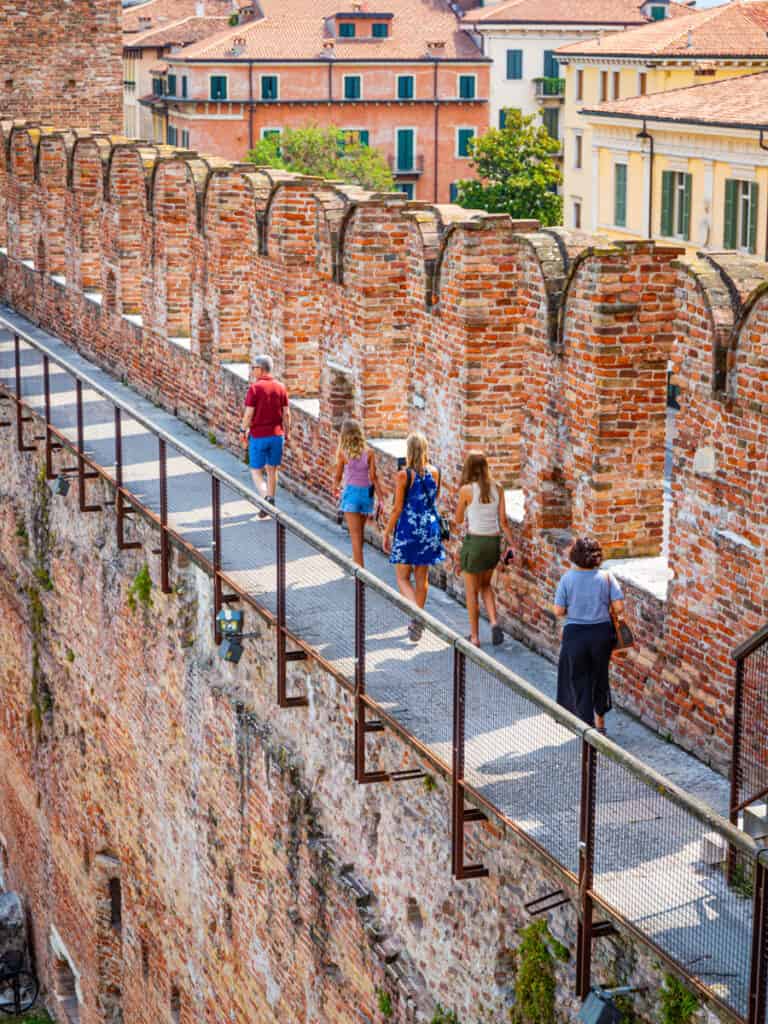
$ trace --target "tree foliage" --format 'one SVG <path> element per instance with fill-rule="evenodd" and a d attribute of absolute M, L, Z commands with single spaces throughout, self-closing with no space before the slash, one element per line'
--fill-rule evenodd
<path fill-rule="evenodd" d="M 292 172 L 339 180 L 373 191 L 391 191 L 394 186 L 392 175 L 383 154 L 378 150 L 361 143 L 355 133 L 346 132 L 333 126 L 308 125 L 300 128 L 286 128 L 279 134 L 269 135 L 248 153 L 248 160 L 258 165 L 282 168 Z"/>
<path fill-rule="evenodd" d="M 552 138 L 543 126 L 534 124 L 535 115 L 523 115 L 521 111 L 511 108 L 505 111 L 505 127 L 491 130 L 469 142 L 471 165 L 478 171 L 479 179 L 458 181 L 457 203 L 466 208 L 480 209 L 494 213 L 508 213 L 514 218 L 535 218 L 545 225 L 560 224 L 562 216 L 562 198 L 553 190 L 562 180 L 562 173 L 552 156 L 561 148 L 558 140 Z"/>

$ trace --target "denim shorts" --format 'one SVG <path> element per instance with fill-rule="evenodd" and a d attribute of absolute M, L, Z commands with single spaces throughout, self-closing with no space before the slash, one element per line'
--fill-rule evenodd
<path fill-rule="evenodd" d="M 249 464 L 251 469 L 261 469 L 267 466 L 279 466 L 282 461 L 284 439 L 282 435 L 263 437 L 249 437 Z"/>
<path fill-rule="evenodd" d="M 342 493 L 340 506 L 340 510 L 344 512 L 350 512 L 368 516 L 372 515 L 374 508 L 374 500 L 370 493 L 370 488 L 367 486 L 362 486 L 346 485 Z"/>

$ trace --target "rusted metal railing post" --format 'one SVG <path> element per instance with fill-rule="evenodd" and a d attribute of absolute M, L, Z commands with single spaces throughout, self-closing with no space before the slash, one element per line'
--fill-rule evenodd
<path fill-rule="evenodd" d="M 164 439 L 158 437 L 159 477 L 160 529 L 161 588 L 164 594 L 172 593 L 169 578 L 170 544 L 168 530 L 168 505 L 167 482 L 167 454 L 166 443 Z"/>
<path fill-rule="evenodd" d="M 768 1004 L 768 869 L 759 855 L 755 865 L 753 901 L 753 918 L 750 969 L 749 996 L 747 1024 L 765 1024 Z"/>
<path fill-rule="evenodd" d="M 211 496 L 212 504 L 212 546 L 213 568 L 213 612 L 214 638 L 217 645 L 221 643 L 222 637 L 218 619 L 218 615 L 222 608 L 221 554 L 221 513 L 220 480 L 213 474 L 211 478 L 212 490 Z"/>
<path fill-rule="evenodd" d="M 16 422 L 17 448 L 19 452 L 36 451 L 36 446 L 24 443 L 24 422 L 31 420 L 32 416 L 25 416 L 22 401 L 22 390 L 20 344 L 19 334 L 14 333 L 15 386 L 16 396 Z"/>
<path fill-rule="evenodd" d="M 51 427 L 52 418 L 51 413 L 50 368 L 50 361 L 48 355 L 43 355 L 44 408 L 45 424 L 45 472 L 47 481 L 53 479 L 56 475 L 53 469 L 53 451 L 61 448 L 60 444 L 54 442 Z"/>
<path fill-rule="evenodd" d="M 488 876 L 488 869 L 481 864 L 467 865 L 465 861 L 465 827 L 467 822 L 486 820 L 486 815 L 477 809 L 465 807 L 464 783 L 466 734 L 466 656 L 457 648 L 453 650 L 453 681 L 454 685 L 453 704 L 452 783 L 452 871 L 455 878 L 464 879 Z"/>
<path fill-rule="evenodd" d="M 286 551 L 286 533 L 284 525 L 276 518 L 276 574 L 277 579 L 276 624 L 277 684 L 277 696 L 278 706 L 282 708 L 307 706 L 309 702 L 307 697 L 303 695 L 289 696 L 287 692 L 287 661 L 303 660 L 305 656 L 304 652 L 286 652 L 286 598 L 287 576 Z"/>
<path fill-rule="evenodd" d="M 593 931 L 593 901 L 591 893 L 593 882 L 596 797 L 596 776 L 597 754 L 594 748 L 582 738 L 581 765 L 581 790 L 579 840 L 579 898 L 581 911 L 577 935 L 576 995 L 584 1000 L 591 989 L 591 970 Z"/>
<path fill-rule="evenodd" d="M 365 583 L 355 575 L 355 617 L 354 621 L 355 659 L 354 733 L 354 749 L 355 779 L 358 784 L 366 784 L 387 781 L 390 777 L 389 772 L 378 770 L 369 773 L 366 764 L 366 738 L 368 733 L 385 731 L 383 724 L 377 720 L 367 721 L 367 708 L 365 700 L 366 686 L 366 596 Z"/>
<path fill-rule="evenodd" d="M 743 704 L 745 659 L 737 656 L 735 677 L 733 725 L 729 817 L 732 824 L 738 825 L 738 809 L 741 798 L 741 778 L 742 774 L 741 757 L 743 726 Z M 732 884 L 734 879 L 735 859 L 733 848 L 729 843 L 728 847 L 726 868 L 728 884 Z"/>
<path fill-rule="evenodd" d="M 116 511 L 116 535 L 118 548 L 121 550 L 136 549 L 141 547 L 141 543 L 137 541 L 126 542 L 124 534 L 124 528 L 125 518 L 134 512 L 126 507 L 123 492 L 123 454 L 122 431 L 122 417 L 120 407 L 114 406 L 115 459 L 115 471 L 116 493 L 115 505 Z"/>
<path fill-rule="evenodd" d="M 86 479 L 94 478 L 99 475 L 94 472 L 87 473 L 84 455 L 84 428 L 82 386 L 81 380 L 76 379 L 76 411 L 77 433 L 77 471 L 79 508 L 81 512 L 100 511 L 101 505 L 88 505 L 86 501 L 85 484 Z"/>

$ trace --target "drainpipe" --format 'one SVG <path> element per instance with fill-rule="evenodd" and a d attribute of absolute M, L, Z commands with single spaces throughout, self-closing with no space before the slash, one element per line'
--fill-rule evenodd
<path fill-rule="evenodd" d="M 768 145 L 766 145 L 764 138 L 765 128 L 761 128 L 759 134 L 759 145 L 762 150 L 768 151 Z M 765 260 L 768 261 L 768 215 L 767 213 L 766 222 Z"/>
<path fill-rule="evenodd" d="M 249 76 L 249 100 L 248 115 L 249 123 L 248 127 L 249 145 L 249 151 L 254 148 L 254 136 L 253 115 L 254 111 L 253 92 L 253 62 L 249 60 L 249 66 L 248 70 Z"/>
<path fill-rule="evenodd" d="M 439 195 L 438 184 L 439 163 L 438 144 L 439 116 L 438 83 L 438 58 L 434 57 L 433 80 L 434 124 L 433 126 L 434 172 L 433 202 L 437 204 Z"/>
<path fill-rule="evenodd" d="M 650 160 L 649 175 L 648 220 L 648 227 L 647 236 L 650 241 L 653 237 L 653 207 L 654 171 L 654 137 L 647 131 L 646 122 L 644 119 L 642 130 L 636 134 L 636 138 L 649 141 L 649 156 Z"/>

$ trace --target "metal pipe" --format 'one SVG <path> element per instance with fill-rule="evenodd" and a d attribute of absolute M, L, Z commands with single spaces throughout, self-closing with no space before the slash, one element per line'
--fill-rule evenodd
<path fill-rule="evenodd" d="M 646 122 L 647 121 L 643 120 L 643 126 L 641 131 L 637 133 L 636 137 L 645 140 L 649 141 L 649 183 L 647 235 L 650 241 L 653 237 L 653 201 L 654 179 L 654 168 L 655 150 L 654 137 L 647 131 Z"/>
<path fill-rule="evenodd" d="M 171 594 L 171 589 L 169 578 L 169 564 L 170 548 L 168 532 L 167 464 L 166 440 L 159 438 L 158 443 L 159 471 L 160 534 L 161 582 L 161 591 L 165 594 Z"/>
<path fill-rule="evenodd" d="M 212 557 L 214 598 L 213 602 L 214 636 L 217 645 L 221 643 L 222 637 L 218 621 L 218 615 L 222 607 L 221 553 L 221 525 L 220 502 L 220 481 L 216 475 L 211 475 L 212 501 Z"/>
<path fill-rule="evenodd" d="M 761 128 L 759 132 L 759 147 L 763 150 L 768 151 L 768 145 L 766 145 L 764 138 L 765 128 Z M 766 218 L 766 227 L 765 250 L 765 260 L 768 261 L 768 211 L 767 209 Z"/>
<path fill-rule="evenodd" d="M 593 902 L 591 892 L 593 882 L 596 793 L 596 751 L 586 743 L 582 743 L 581 760 L 581 781 L 579 843 L 579 893 L 581 912 L 577 934 L 576 995 L 585 1000 L 591 988 L 591 969 L 593 930 Z"/>
<path fill-rule="evenodd" d="M 249 61 L 248 67 L 249 77 L 249 95 L 248 116 L 249 122 L 248 126 L 249 146 L 249 150 L 254 149 L 254 141 L 253 118 L 254 114 L 253 87 L 253 61 Z"/>

